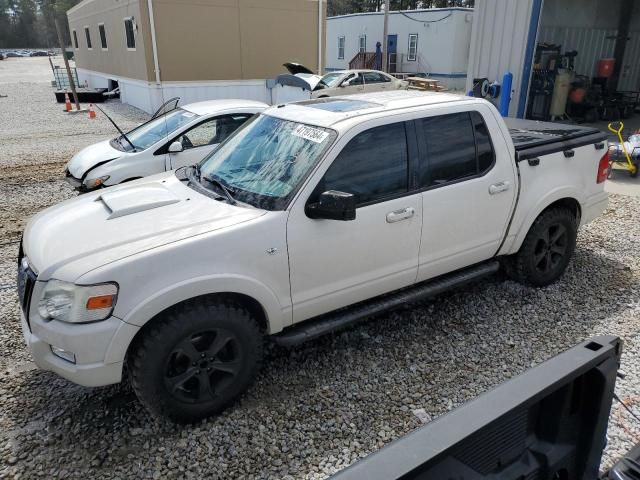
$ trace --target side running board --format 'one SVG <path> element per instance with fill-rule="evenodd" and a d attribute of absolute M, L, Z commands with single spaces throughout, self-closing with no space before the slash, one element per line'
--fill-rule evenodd
<path fill-rule="evenodd" d="M 294 346 L 357 323 L 381 312 L 397 308 L 409 303 L 433 297 L 452 289 L 472 282 L 497 272 L 500 267 L 499 261 L 495 260 L 441 276 L 435 279 L 363 302 L 311 319 L 289 328 L 283 332 L 272 337 L 275 342 L 283 346 Z"/>

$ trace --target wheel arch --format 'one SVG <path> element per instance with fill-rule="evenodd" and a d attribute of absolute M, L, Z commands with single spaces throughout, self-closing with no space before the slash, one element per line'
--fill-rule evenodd
<path fill-rule="evenodd" d="M 582 205 L 576 192 L 570 191 L 560 191 L 558 192 L 553 192 L 547 197 L 543 199 L 538 203 L 529 216 L 523 221 L 508 250 L 503 249 L 502 254 L 509 254 L 516 253 L 522 245 L 527 234 L 533 225 L 536 219 L 546 211 L 550 209 L 559 207 L 568 209 L 573 213 L 577 221 L 577 225 L 580 225 L 580 221 L 582 214 Z"/>
<path fill-rule="evenodd" d="M 224 302 L 231 302 L 246 308 L 257 322 L 260 329 L 263 334 L 269 334 L 269 327 L 267 315 L 262 305 L 255 299 L 248 295 L 235 292 L 218 292 L 200 295 L 185 299 L 164 309 L 156 314 L 140 327 L 130 341 L 126 349 L 126 356 L 149 329 L 153 327 L 155 323 L 174 311 L 179 310 L 188 304 L 219 301 Z"/>
<path fill-rule="evenodd" d="M 187 283 L 157 292 L 153 296 L 138 304 L 127 314 L 121 317 L 124 322 L 132 328 L 128 330 L 127 339 L 120 337 L 117 342 L 112 341 L 106 353 L 105 362 L 109 363 L 122 361 L 130 347 L 146 328 L 172 310 L 190 302 L 216 298 L 226 299 L 238 302 L 247 307 L 256 318 L 262 331 L 267 335 L 273 334 L 280 331 L 291 322 L 291 308 L 282 308 L 274 294 L 261 284 L 255 283 L 242 278 L 229 277 L 221 278 L 195 279 Z"/>

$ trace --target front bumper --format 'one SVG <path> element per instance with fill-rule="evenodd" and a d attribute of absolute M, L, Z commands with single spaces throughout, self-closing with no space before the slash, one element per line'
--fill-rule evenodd
<path fill-rule="evenodd" d="M 74 177 L 67 171 L 65 177 L 65 181 L 76 190 L 80 191 L 83 187 L 82 182 Z"/>
<path fill-rule="evenodd" d="M 104 185 L 99 186 L 91 189 L 86 187 L 82 182 L 82 181 L 74 177 L 67 171 L 66 173 L 65 180 L 70 186 L 80 193 L 87 193 L 104 187 Z"/>
<path fill-rule="evenodd" d="M 120 383 L 127 347 L 140 328 L 126 323 L 114 316 L 103 321 L 86 324 L 69 324 L 57 321 L 44 321 L 36 314 L 30 315 L 29 325 L 21 311 L 21 323 L 24 339 L 37 366 L 44 370 L 51 371 L 77 384 L 91 387 Z M 51 345 L 74 353 L 76 362 L 72 363 L 52 354 Z"/>

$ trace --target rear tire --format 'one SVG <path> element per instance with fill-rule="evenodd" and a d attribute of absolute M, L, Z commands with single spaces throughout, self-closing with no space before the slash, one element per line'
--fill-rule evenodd
<path fill-rule="evenodd" d="M 220 300 L 185 303 L 148 328 L 134 346 L 129 356 L 129 371 L 132 386 L 141 403 L 156 417 L 165 417 L 177 423 L 191 423 L 218 413 L 230 404 L 253 383 L 262 361 L 263 338 L 257 323 L 247 309 L 237 304 Z"/>
<path fill-rule="evenodd" d="M 571 211 L 565 208 L 552 208 L 542 213 L 535 221 L 529 231 L 518 253 L 505 262 L 507 274 L 516 281 L 528 285 L 540 287 L 548 285 L 558 280 L 566 269 L 575 250 L 577 231 L 577 219 Z"/>

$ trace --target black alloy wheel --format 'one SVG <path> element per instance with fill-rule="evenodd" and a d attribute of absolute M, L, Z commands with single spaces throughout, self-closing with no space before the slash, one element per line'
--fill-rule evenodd
<path fill-rule="evenodd" d="M 219 396 L 231 385 L 239 373 L 243 363 L 242 352 L 239 346 L 239 342 L 232 332 L 220 328 L 202 331 L 189 336 L 178 343 L 168 357 L 165 368 L 164 382 L 168 392 L 178 400 L 190 403 L 206 402 Z"/>
<path fill-rule="evenodd" d="M 177 423 L 191 423 L 220 412 L 235 401 L 253 382 L 261 366 L 263 346 L 263 333 L 256 319 L 248 308 L 227 299 L 214 297 L 192 300 L 173 308 L 144 327 L 128 351 L 128 370 L 132 386 L 141 403 L 156 417 L 166 418 Z"/>
<path fill-rule="evenodd" d="M 534 264 L 537 271 L 544 275 L 549 275 L 560 265 L 566 254 L 568 243 L 568 233 L 566 228 L 560 223 L 554 223 L 542 232 L 536 243 L 534 253 Z"/>

